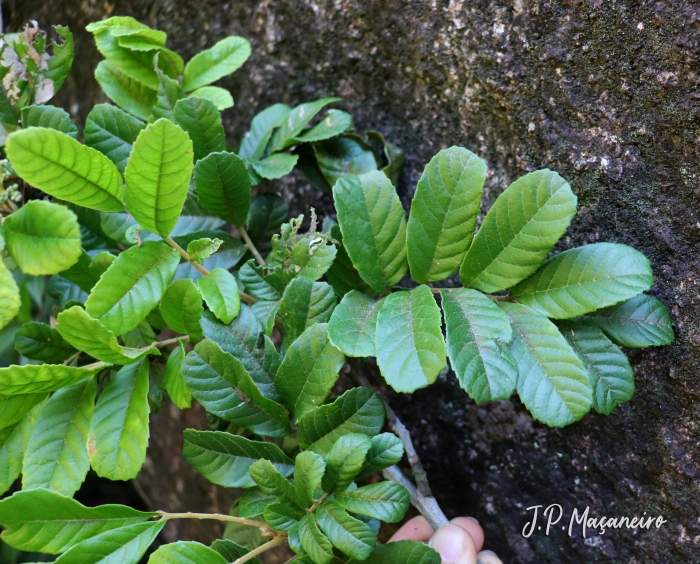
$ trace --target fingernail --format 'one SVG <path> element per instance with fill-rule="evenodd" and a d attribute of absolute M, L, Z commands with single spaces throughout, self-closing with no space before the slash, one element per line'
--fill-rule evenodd
<path fill-rule="evenodd" d="M 480 525 L 479 521 L 475 518 L 470 516 L 466 518 L 469 519 Z"/>
<path fill-rule="evenodd" d="M 480 552 L 477 556 L 477 564 L 503 564 L 496 554 L 489 550 L 485 550 Z"/>
<path fill-rule="evenodd" d="M 442 557 L 443 564 L 458 564 L 462 556 L 468 548 L 466 541 L 466 534 L 464 530 L 457 526 L 453 525 L 444 525 L 438 529 L 434 536 L 430 540 L 429 545 L 437 551 Z"/>
<path fill-rule="evenodd" d="M 483 550 L 479 553 L 481 554 L 485 554 L 494 556 L 498 556 L 492 551 L 488 550 Z"/>

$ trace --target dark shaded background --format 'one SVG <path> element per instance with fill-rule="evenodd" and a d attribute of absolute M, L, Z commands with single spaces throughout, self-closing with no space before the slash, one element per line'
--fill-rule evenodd
<path fill-rule="evenodd" d="M 394 397 L 394 405 L 414 433 L 436 494 L 449 516 L 475 514 L 486 529 L 487 544 L 508 562 L 567 563 L 601 562 L 656 563 L 700 562 L 700 493 L 698 485 L 700 349 L 700 169 L 700 6 L 685 1 L 555 0 L 383 0 L 266 0 L 260 1 L 188 0 L 6 0 L 2 5 L 9 28 L 18 29 L 30 17 L 44 26 L 68 24 L 76 35 L 76 64 L 58 100 L 82 121 L 92 105 L 102 99 L 91 73 L 99 58 L 84 25 L 109 15 L 131 15 L 168 33 L 168 45 L 187 57 L 231 33 L 245 36 L 253 43 L 253 56 L 233 79 L 222 82 L 235 95 L 236 107 L 225 112 L 231 144 L 237 144 L 254 113 L 274 102 L 294 104 L 327 95 L 342 96 L 359 129 L 377 129 L 406 150 L 407 161 L 399 190 L 406 204 L 424 165 L 440 148 L 463 144 L 488 161 L 487 205 L 518 175 L 544 166 L 556 170 L 571 182 L 581 208 L 560 249 L 596 240 L 630 244 L 651 258 L 657 281 L 651 292 L 669 306 L 678 338 L 674 346 L 630 353 L 638 389 L 632 401 L 607 418 L 594 414 L 561 431 L 542 428 L 517 401 L 475 406 L 449 377 L 412 396 Z M 140 482 L 154 504 L 172 510 L 187 502 L 193 510 L 227 505 L 219 490 L 206 491 L 178 454 L 184 416 L 165 408 L 153 420 L 151 452 Z M 608 531 L 604 536 L 570 537 L 559 531 L 522 538 L 528 505 L 561 503 L 567 512 L 589 506 L 592 515 L 662 515 L 669 523 L 653 531 Z M 295 176 L 280 187 L 300 212 L 310 204 L 326 210 L 330 203 Z M 214 534 L 192 529 L 175 531 L 187 537 Z"/>

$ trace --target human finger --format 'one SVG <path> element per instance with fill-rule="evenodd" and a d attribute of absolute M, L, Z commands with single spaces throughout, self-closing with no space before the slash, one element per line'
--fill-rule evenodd
<path fill-rule="evenodd" d="M 429 546 L 436 550 L 441 556 L 442 560 L 442 564 L 477 564 L 476 549 L 474 541 L 470 534 L 460 526 L 451 524 L 441 526 L 429 542 Z"/>
<path fill-rule="evenodd" d="M 434 530 L 425 517 L 421 516 L 417 516 L 408 521 L 392 536 L 388 542 L 394 542 L 402 540 L 411 540 L 421 542 L 426 542 L 434 535 Z"/>
<path fill-rule="evenodd" d="M 482 550 L 484 542 L 484 532 L 478 521 L 472 517 L 458 517 L 450 521 L 451 523 L 459 526 L 466 530 L 471 536 L 474 541 L 477 553 Z"/>
<path fill-rule="evenodd" d="M 477 554 L 477 564 L 503 564 L 503 562 L 498 558 L 496 554 L 489 550 L 485 550 L 487 551 L 482 551 Z"/>

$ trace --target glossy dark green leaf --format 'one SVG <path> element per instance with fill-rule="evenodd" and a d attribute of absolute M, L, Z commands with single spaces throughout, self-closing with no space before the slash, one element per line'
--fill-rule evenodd
<path fill-rule="evenodd" d="M 384 469 L 396 464 L 402 459 L 404 452 L 404 446 L 402 440 L 392 433 L 382 433 L 371 438 L 371 442 L 370 449 L 365 458 L 365 462 L 357 478 L 369 476 Z"/>
<path fill-rule="evenodd" d="M 376 547 L 370 556 L 361 562 L 365 564 L 441 564 L 442 558 L 438 552 L 424 543 L 413 541 L 403 540 Z M 359 564 L 358 560 L 352 559 L 347 564 Z"/>
<path fill-rule="evenodd" d="M 225 324 L 229 324 L 238 315 L 241 306 L 238 286 L 236 281 L 232 274 L 226 270 L 219 268 L 213 270 L 205 277 L 198 279 L 198 287 L 205 302 L 211 311 Z"/>
<path fill-rule="evenodd" d="M 149 560 L 149 564 L 226 564 L 228 561 L 216 550 L 199 543 L 191 541 L 180 541 L 163 545 L 150 556 Z"/>
<path fill-rule="evenodd" d="M 280 304 L 279 313 L 284 323 L 285 329 L 285 342 L 287 346 L 294 341 L 309 327 L 317 323 L 324 323 L 328 322 L 337 303 L 337 298 L 331 286 L 323 282 L 313 282 L 310 278 L 296 277 L 286 288 Z"/>
<path fill-rule="evenodd" d="M 272 236 L 279 231 L 281 225 L 287 220 L 289 213 L 289 206 L 282 198 L 275 194 L 265 193 L 260 195 L 252 201 L 248 216 L 248 232 L 249 236 L 256 247 L 262 254 L 268 253 L 272 249 L 271 240 Z"/>
<path fill-rule="evenodd" d="M 107 104 L 99 104 L 94 106 L 87 117 L 84 132 L 85 144 L 99 151 L 115 164 L 120 173 L 123 173 L 133 146 L 141 130 L 145 127 L 145 123 L 139 120 L 115 106 Z"/>
<path fill-rule="evenodd" d="M 326 274 L 327 279 L 339 297 L 342 297 L 352 290 L 356 290 L 365 293 L 372 293 L 371 288 L 363 281 L 358 272 L 352 263 L 342 243 L 342 234 L 338 225 L 334 225 L 330 231 L 331 235 L 336 242 L 337 253 L 332 265 Z"/>
<path fill-rule="evenodd" d="M 4 495 L 15 483 L 19 477 L 22 470 L 23 461 L 32 429 L 42 405 L 37 403 L 18 423 L 0 430 L 0 495 Z"/>
<path fill-rule="evenodd" d="M 363 140 L 357 136 L 349 135 L 344 135 L 333 139 L 313 144 L 313 153 L 311 157 L 317 165 L 320 173 L 327 184 L 327 188 L 320 188 L 331 194 L 331 189 L 340 177 L 357 176 L 378 169 L 377 159 L 371 147 Z"/>
<path fill-rule="evenodd" d="M 329 541 L 320 530 L 317 525 L 313 514 L 308 513 L 301 522 L 298 531 L 298 536 L 300 544 L 303 549 L 314 564 L 329 564 L 333 558 L 333 547 Z"/>
<path fill-rule="evenodd" d="M 388 523 L 395 523 L 400 521 L 404 516 L 410 504 L 410 496 L 408 490 L 400 484 L 386 481 L 361 487 L 349 492 L 336 494 L 335 499 L 336 503 L 350 512 L 375 518 Z"/>
<path fill-rule="evenodd" d="M 251 194 L 250 179 L 244 161 L 233 153 L 225 152 L 225 146 L 221 152 L 211 153 L 197 162 L 194 171 L 194 182 L 199 200 L 202 206 L 219 217 L 238 226 L 243 226 L 247 218 L 251 203 Z"/>
<path fill-rule="evenodd" d="M 317 508 L 316 517 L 319 527 L 333 545 L 344 553 L 357 559 L 364 560 L 370 555 L 377 541 L 376 534 L 369 525 L 351 516 L 341 507 L 328 499 Z"/>
<path fill-rule="evenodd" d="M 262 491 L 271 495 L 285 496 L 301 509 L 305 509 L 306 506 L 302 498 L 298 496 L 293 484 L 281 473 L 275 467 L 271 462 L 265 459 L 259 459 L 250 466 L 249 471 L 250 476 Z"/>
<path fill-rule="evenodd" d="M 174 282 L 167 288 L 161 300 L 160 312 L 167 326 L 181 334 L 188 334 L 195 343 L 202 335 L 200 322 L 204 309 L 202 305 L 202 297 L 196 285 L 189 279 L 182 279 Z"/>
<path fill-rule="evenodd" d="M 306 125 L 327 105 L 340 100 L 340 98 L 325 98 L 302 104 L 292 109 L 287 115 L 277 131 L 273 134 L 270 145 L 270 151 L 274 153 L 296 143 L 295 139 L 303 130 Z"/>
<path fill-rule="evenodd" d="M 275 496 L 266 494 L 258 488 L 251 488 L 246 490 L 246 491 L 240 499 L 237 507 L 239 516 L 246 518 L 251 518 L 262 514 L 266 506 L 277 501 L 277 497 Z"/>
<path fill-rule="evenodd" d="M 14 342 L 15 347 L 19 353 L 29 359 L 42 361 L 46 363 L 61 363 L 75 353 L 76 349 L 63 339 L 58 331 L 46 324 L 35 322 L 30 322 L 23 325 L 16 334 Z"/>
<path fill-rule="evenodd" d="M 246 292 L 258 300 L 277 301 L 281 300 L 285 287 L 284 280 L 276 273 L 268 273 L 266 268 L 257 265 L 255 259 L 251 259 L 239 269 L 239 277 L 245 288 Z"/>
<path fill-rule="evenodd" d="M 205 98 L 187 97 L 176 102 L 173 112 L 173 121 L 187 132 L 192 141 L 195 162 L 211 153 L 225 151 L 226 147 L 225 136 L 220 113 L 214 104 Z"/>
<path fill-rule="evenodd" d="M 269 504 L 264 510 L 263 515 L 266 522 L 274 529 L 280 531 L 288 531 L 301 520 L 305 513 L 304 511 L 289 503 L 283 502 Z"/>
<path fill-rule="evenodd" d="M 249 552 L 249 550 L 242 546 L 228 539 L 218 539 L 212 543 L 211 548 L 223 556 L 227 563 L 231 564 Z M 255 558 L 248 560 L 253 564 L 260 564 L 259 560 Z"/>
<path fill-rule="evenodd" d="M 250 131 L 246 133 L 242 141 L 239 153 L 242 158 L 250 159 L 256 161 L 260 160 L 264 155 L 273 131 L 275 127 L 279 127 L 289 114 L 292 108 L 283 104 L 274 104 L 259 113 L 252 119 Z"/>
<path fill-rule="evenodd" d="M 338 438 L 338 439 L 325 457 L 326 463 L 326 470 L 323 477 L 322 486 L 325 492 L 336 493 L 345 491 L 364 466 L 366 456 L 371 447 L 371 440 L 368 435 L 356 433 L 348 433 Z"/>
<path fill-rule="evenodd" d="M 0 430 L 4 430 L 17 424 L 36 406 L 42 402 L 46 397 L 47 393 L 36 393 L 34 394 L 27 394 L 11 396 L 0 400 Z"/>
<path fill-rule="evenodd" d="M 64 110 L 55 106 L 43 105 L 32 105 L 22 109 L 21 115 L 23 128 L 34 127 L 43 127 L 57 130 L 62 132 L 77 140 L 78 138 L 78 129 L 72 121 L 69 114 Z"/>
<path fill-rule="evenodd" d="M 322 496 L 321 486 L 322 480 L 326 471 L 326 463 L 323 457 L 311 451 L 305 451 L 298 454 L 295 459 L 294 484 L 298 497 L 308 504 Z"/>

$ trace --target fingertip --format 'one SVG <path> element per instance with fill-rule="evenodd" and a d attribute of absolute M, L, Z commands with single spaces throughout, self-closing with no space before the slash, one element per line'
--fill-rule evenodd
<path fill-rule="evenodd" d="M 394 542 L 402 540 L 411 540 L 421 542 L 426 542 L 434 535 L 434 529 L 424 516 L 417 516 L 408 521 L 390 538 L 388 542 Z"/>
<path fill-rule="evenodd" d="M 430 541 L 429 545 L 439 553 L 442 559 L 442 564 L 477 564 L 475 543 L 470 534 L 463 528 L 457 525 L 451 524 L 441 526 Z"/>
<path fill-rule="evenodd" d="M 451 520 L 450 522 L 466 530 L 471 536 L 474 542 L 477 552 L 482 550 L 484 542 L 484 532 L 478 521 L 472 517 L 459 517 Z"/>
<path fill-rule="evenodd" d="M 481 551 L 477 556 L 477 564 L 503 564 L 503 562 L 498 558 L 496 554 L 491 551 L 487 550 L 485 551 Z"/>

